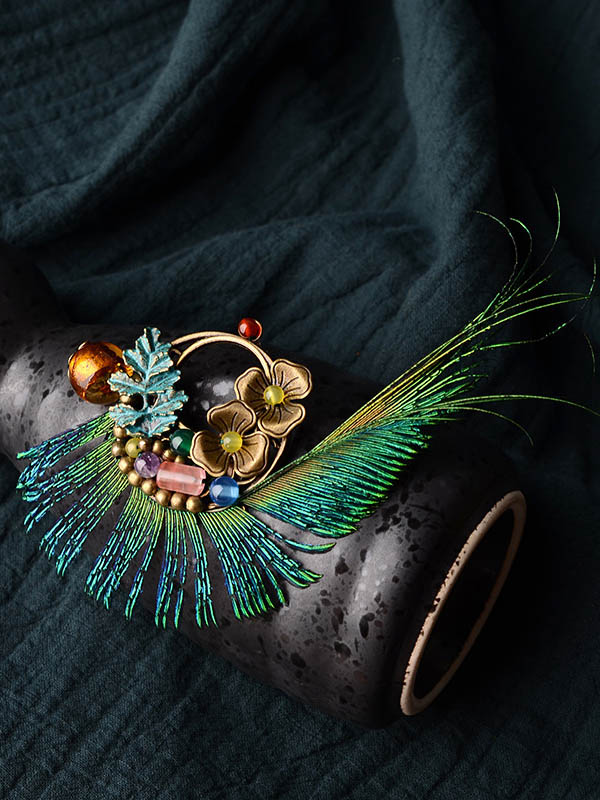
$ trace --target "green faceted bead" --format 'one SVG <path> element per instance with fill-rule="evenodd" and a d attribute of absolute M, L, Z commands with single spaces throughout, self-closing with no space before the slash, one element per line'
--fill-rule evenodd
<path fill-rule="evenodd" d="M 178 455 L 188 456 L 190 452 L 194 432 L 188 429 L 179 429 L 170 434 L 170 446 Z"/>

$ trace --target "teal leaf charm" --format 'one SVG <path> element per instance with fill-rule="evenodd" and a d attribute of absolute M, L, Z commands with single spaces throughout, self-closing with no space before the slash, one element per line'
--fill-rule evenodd
<path fill-rule="evenodd" d="M 121 403 L 111 408 L 109 413 L 116 424 L 125 428 L 131 433 L 149 436 L 160 435 L 177 421 L 177 412 L 188 399 L 184 391 L 172 388 L 180 376 L 180 371 L 174 368 L 169 352 L 171 345 L 167 343 L 159 343 L 160 331 L 156 328 L 145 328 L 143 334 L 137 339 L 135 349 L 124 350 L 124 360 L 135 372 L 135 376 L 130 376 L 125 372 L 114 373 L 108 381 L 111 389 L 127 395 L 141 398 L 142 406 L 138 407 Z"/>

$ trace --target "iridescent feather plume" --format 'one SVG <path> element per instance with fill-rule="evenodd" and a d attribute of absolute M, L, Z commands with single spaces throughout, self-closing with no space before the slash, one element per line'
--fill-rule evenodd
<path fill-rule="evenodd" d="M 510 228 L 498 220 L 515 245 L 515 263 L 508 281 L 475 319 L 385 387 L 310 451 L 251 487 L 233 506 L 214 512 L 193 513 L 165 508 L 151 501 L 116 469 L 108 440 L 114 422 L 108 413 L 18 455 L 31 461 L 18 480 L 25 499 L 34 504 L 25 521 L 28 530 L 76 491 L 81 493 L 45 534 L 41 546 L 56 559 L 58 572 L 62 574 L 81 550 L 90 532 L 127 489 L 129 493 L 117 519 L 87 578 L 86 591 L 107 606 L 129 570 L 134 572 L 124 612 L 130 618 L 154 555 L 163 544 L 155 608 L 155 622 L 160 626 L 179 623 L 186 583 L 193 585 L 194 615 L 199 627 L 217 623 L 212 597 L 214 578 L 209 575 L 207 548 L 215 551 L 235 617 L 242 619 L 269 613 L 286 601 L 285 582 L 303 589 L 318 580 L 321 575 L 305 568 L 290 551 L 322 553 L 334 546 L 337 538 L 347 535 L 385 498 L 409 462 L 427 446 L 433 427 L 471 410 L 504 416 L 488 408 L 491 403 L 522 398 L 552 400 L 583 408 L 570 400 L 526 394 L 477 394 L 474 389 L 481 380 L 477 365 L 483 353 L 529 341 L 494 340 L 495 331 L 517 319 L 566 304 L 586 304 L 595 286 L 595 265 L 591 288 L 585 292 L 558 292 L 547 288 L 553 274 L 540 275 L 548 255 L 537 269 L 529 270 L 532 237 L 523 223 L 513 220 L 529 238 L 528 254 L 520 265 L 515 240 Z M 147 329 L 132 354 L 143 377 L 145 391 L 164 391 L 164 416 L 171 418 L 185 397 L 173 390 L 173 378 L 167 371 L 168 354 L 155 329 Z M 286 538 L 252 512 L 260 512 L 327 541 L 322 543 Z M 146 414 L 124 407 L 118 411 L 145 433 L 153 423 Z M 60 469 L 61 460 L 99 438 L 100 443 Z M 130 388 L 131 378 L 123 372 L 116 378 L 122 390 Z M 543 339 L 567 325 L 567 320 L 544 334 Z"/>

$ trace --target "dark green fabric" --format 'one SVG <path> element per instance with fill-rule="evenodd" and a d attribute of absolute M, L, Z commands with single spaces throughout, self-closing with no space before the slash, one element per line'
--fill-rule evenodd
<path fill-rule="evenodd" d="M 600 252 L 597 188 L 600 184 L 599 5 L 529 0 L 475 6 L 467 2 L 335 2 L 130 0 L 122 3 L 5 0 L 0 9 L 0 237 L 30 248 L 75 320 L 177 323 L 190 329 L 231 328 L 246 313 L 262 319 L 268 342 L 328 360 L 383 383 L 477 312 L 510 272 L 510 253 L 505 237 L 474 209 L 522 217 L 535 232 L 538 257 L 550 243 L 554 224 L 552 184 L 563 203 L 563 236 L 551 263 L 570 270 L 556 284 L 583 288 L 590 281 L 592 252 Z M 511 427 L 472 422 L 502 442 L 518 464 L 531 509 L 525 542 L 504 594 L 479 644 L 450 687 L 427 713 L 373 733 L 333 720 L 247 678 L 172 632 L 158 633 L 143 612 L 131 623 L 94 605 L 81 590 L 88 563 L 80 562 L 63 581 L 22 530 L 23 507 L 14 494 L 15 470 L 2 464 L 0 583 L 0 795 L 18 800 L 217 798 L 541 798 L 598 798 L 600 539 L 598 528 L 599 423 L 577 411 L 524 403 L 515 412 L 536 439 L 535 450 Z M 551 391 L 600 406 L 584 331 L 599 345 L 600 323 L 596 303 L 564 334 L 540 346 L 497 355 L 496 388 Z"/>

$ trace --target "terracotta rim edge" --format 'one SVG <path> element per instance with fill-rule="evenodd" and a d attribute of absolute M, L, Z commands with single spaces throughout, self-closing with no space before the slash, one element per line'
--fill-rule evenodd
<path fill-rule="evenodd" d="M 511 491 L 501 498 L 483 518 L 469 536 L 446 576 L 435 598 L 433 610 L 428 614 L 418 635 L 407 665 L 404 675 L 400 704 L 402 712 L 407 715 L 414 715 L 424 710 L 442 691 L 454 675 L 470 650 L 486 621 L 506 580 L 521 539 L 526 515 L 526 505 L 524 495 L 519 491 Z M 446 601 L 470 558 L 486 534 L 501 517 L 510 510 L 513 515 L 513 527 L 510 541 L 502 564 L 490 593 L 479 616 L 475 622 L 460 651 L 448 669 L 430 691 L 422 697 L 417 697 L 414 692 L 419 667 L 429 641 Z"/>

